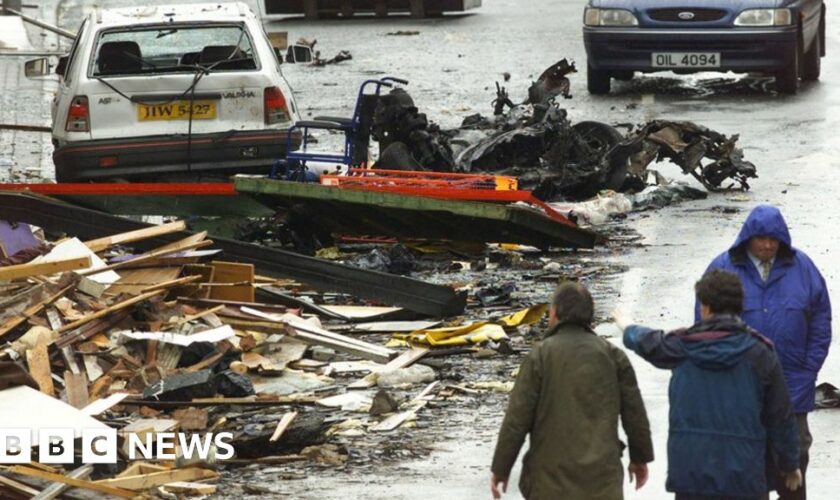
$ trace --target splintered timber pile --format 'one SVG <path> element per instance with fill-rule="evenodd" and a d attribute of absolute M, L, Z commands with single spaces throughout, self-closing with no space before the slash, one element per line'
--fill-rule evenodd
<path fill-rule="evenodd" d="M 204 232 L 143 253 L 132 253 L 131 243 L 185 229 L 181 221 L 89 241 L 67 238 L 52 242 L 33 236 L 29 227 L 15 229 L 26 234 L 0 242 L 0 362 L 3 372 L 0 383 L 0 427 L 54 428 L 64 427 L 117 429 L 118 464 L 105 466 L 85 463 L 76 449 L 76 464 L 43 465 L 33 442 L 31 463 L 0 467 L 0 498 L 55 498 L 71 490 L 96 496 L 133 497 L 142 493 L 174 497 L 212 494 L 217 490 L 218 467 L 257 463 L 274 464 L 307 461 L 343 463 L 347 458 L 326 442 L 333 432 L 389 432 L 412 420 L 437 393 L 454 389 L 440 385 L 434 369 L 414 364 L 435 348 L 470 349 L 473 344 L 506 339 L 505 330 L 537 322 L 546 311 L 542 305 L 498 320 L 439 328 L 441 321 L 389 321 L 400 308 L 312 305 L 326 319 L 343 318 L 352 322 L 328 331 L 317 317 L 283 305 L 256 301 L 256 290 L 263 288 L 301 294 L 301 284 L 257 276 L 253 265 L 221 261 Z M 176 438 L 170 458 L 139 456 L 129 450 L 131 442 L 147 442 L 168 433 L 191 436 L 231 433 L 232 456 L 224 456 L 223 446 L 214 440 L 210 456 L 191 455 Z M 387 347 L 349 334 L 353 332 L 394 334 Z M 401 403 L 383 388 L 416 386 Z M 23 241 L 24 249 L 11 255 L 8 246 Z M 347 412 L 362 413 L 351 419 L 339 418 Z"/>

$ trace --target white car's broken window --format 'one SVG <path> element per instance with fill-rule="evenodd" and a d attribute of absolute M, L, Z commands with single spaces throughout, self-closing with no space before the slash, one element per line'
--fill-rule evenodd
<path fill-rule="evenodd" d="M 258 66 L 250 39 L 243 25 L 188 25 L 168 24 L 164 26 L 105 31 L 100 35 L 95 48 L 92 76 L 129 75 L 169 72 L 194 72 L 199 69 L 233 71 L 255 70 Z"/>

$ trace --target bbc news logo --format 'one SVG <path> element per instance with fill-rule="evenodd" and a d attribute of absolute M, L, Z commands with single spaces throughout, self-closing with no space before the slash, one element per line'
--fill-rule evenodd
<path fill-rule="evenodd" d="M 198 434 L 161 432 L 142 435 L 130 434 L 125 438 L 124 448 L 129 460 L 175 460 L 178 455 L 209 461 L 231 459 L 234 455 L 234 449 L 231 443 L 234 435 L 230 432 Z M 33 439 L 37 434 L 38 462 L 44 464 L 71 464 L 75 462 L 76 430 L 71 428 L 43 428 L 36 431 L 24 428 L 0 428 L 0 464 L 25 464 L 31 462 Z M 81 444 L 82 462 L 86 464 L 117 464 L 118 450 L 119 446 L 116 429 L 100 429 L 83 429 L 81 433 Z"/>

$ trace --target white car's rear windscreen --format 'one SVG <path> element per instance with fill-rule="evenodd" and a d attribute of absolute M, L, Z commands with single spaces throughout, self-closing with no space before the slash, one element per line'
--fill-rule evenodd
<path fill-rule="evenodd" d="M 194 72 L 200 70 L 244 71 L 258 69 L 258 63 L 249 37 L 244 26 L 236 24 L 218 25 L 175 24 L 148 28 L 133 28 L 129 30 L 109 30 L 101 33 L 96 43 L 90 76 L 96 77 L 118 75 L 136 75 L 181 72 Z"/>

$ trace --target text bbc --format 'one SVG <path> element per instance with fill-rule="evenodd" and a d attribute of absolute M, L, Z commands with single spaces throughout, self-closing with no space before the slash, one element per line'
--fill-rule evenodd
<path fill-rule="evenodd" d="M 233 436 L 230 432 L 195 434 L 160 432 L 162 433 L 128 434 L 125 439 L 123 448 L 127 453 L 129 460 L 175 460 L 177 455 L 205 460 L 225 460 L 234 457 L 234 449 L 231 443 Z M 32 460 L 32 444 L 37 442 L 38 462 L 45 464 L 74 464 L 78 433 L 75 429 L 57 428 L 43 428 L 36 431 L 24 428 L 0 429 L 0 464 L 26 464 Z M 93 464 L 117 464 L 118 448 L 117 429 L 83 429 L 78 443 L 81 447 L 82 462 Z"/>

